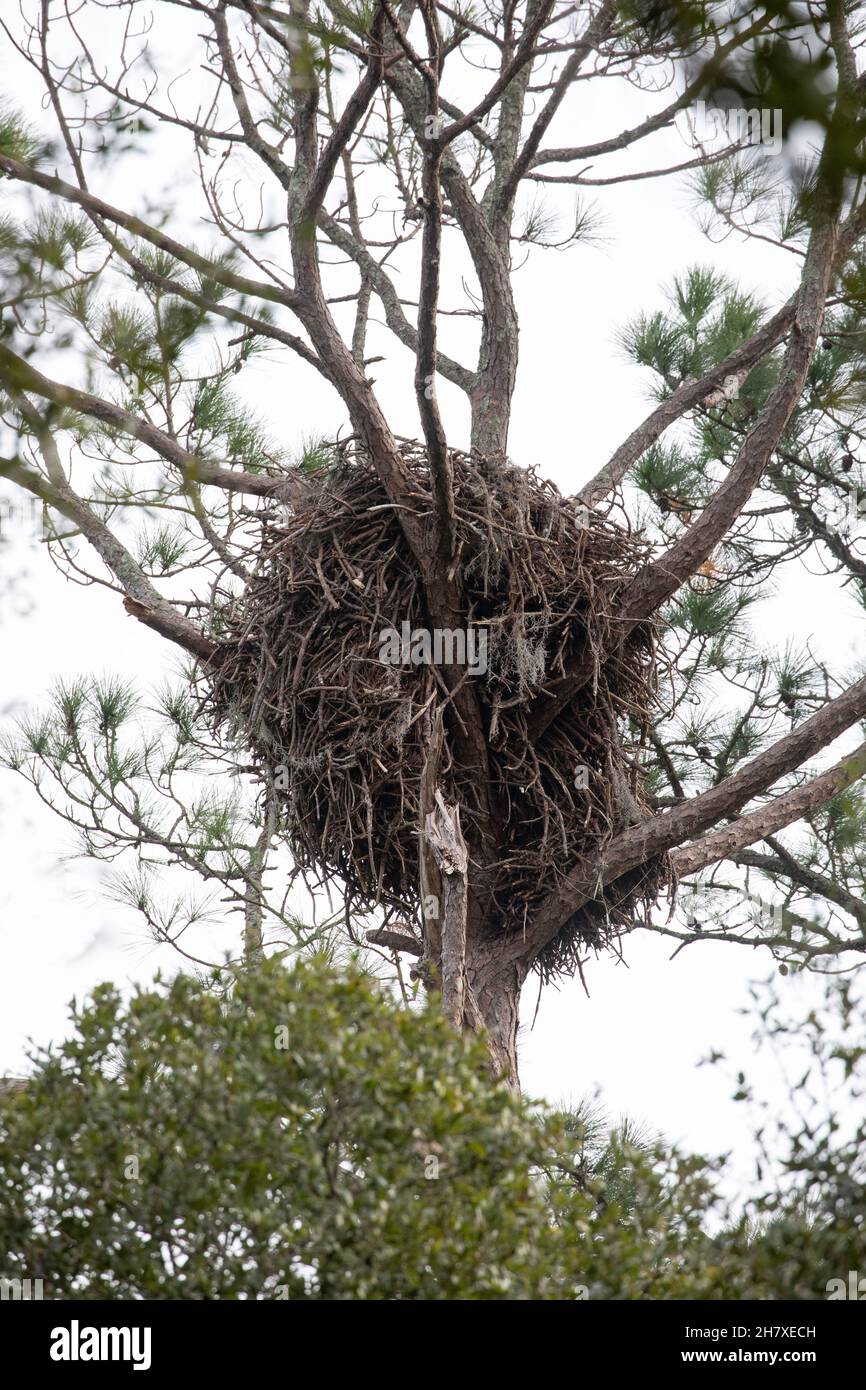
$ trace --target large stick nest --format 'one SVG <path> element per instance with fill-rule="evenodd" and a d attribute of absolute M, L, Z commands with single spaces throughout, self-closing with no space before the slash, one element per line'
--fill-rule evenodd
<path fill-rule="evenodd" d="M 252 578 L 224 615 L 229 638 L 211 688 L 214 715 L 235 725 L 272 791 L 280 826 L 298 866 L 318 883 L 337 881 L 352 912 L 377 909 L 421 926 L 418 842 L 422 776 L 439 714 L 445 731 L 437 781 L 447 799 L 460 804 L 471 849 L 479 774 L 460 767 L 453 751 L 454 710 L 441 671 L 432 664 L 391 664 L 381 659 L 383 631 L 430 630 L 421 577 L 397 516 L 368 458 L 350 443 L 335 447 L 332 464 L 306 476 L 293 509 L 275 503 L 261 514 Z M 653 628 L 644 623 L 610 656 L 621 590 L 648 556 L 645 544 L 609 517 L 588 511 L 530 471 L 453 452 L 458 553 L 466 600 L 466 627 L 487 632 L 487 672 L 470 676 L 487 736 L 497 862 L 481 881 L 489 921 L 503 932 L 522 932 L 537 905 L 578 858 L 599 852 L 614 834 L 647 814 L 638 759 L 655 690 L 656 662 Z M 657 859 L 576 912 L 535 964 L 544 977 L 573 972 L 586 949 L 606 946 L 648 911 L 669 879 L 666 861 Z M 534 741 L 527 733 L 528 709 L 575 651 L 594 655 L 594 676 L 552 726 Z M 423 448 L 408 442 L 403 449 L 418 516 L 432 516 L 429 472 Z"/>

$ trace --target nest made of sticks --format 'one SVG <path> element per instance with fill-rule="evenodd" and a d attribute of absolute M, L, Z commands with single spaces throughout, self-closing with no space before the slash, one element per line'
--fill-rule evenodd
<path fill-rule="evenodd" d="M 258 514 L 252 578 L 222 614 L 227 636 L 209 694 L 214 719 L 231 722 L 263 773 L 296 864 L 319 883 L 338 881 L 350 911 L 375 910 L 421 925 L 418 842 L 422 779 L 432 730 L 440 715 L 446 732 L 437 780 L 447 800 L 460 804 L 470 849 L 478 775 L 460 766 L 449 737 L 450 695 L 434 663 L 382 660 L 383 634 L 429 631 L 422 579 L 393 507 L 364 451 L 350 442 L 334 446 L 331 464 L 303 477 L 292 509 L 274 502 Z M 529 469 L 452 452 L 459 561 L 466 602 L 465 630 L 487 634 L 486 671 L 471 676 L 487 738 L 497 854 L 483 884 L 489 921 L 502 932 L 521 932 L 543 898 L 577 859 L 598 852 L 613 835 L 646 814 L 639 755 L 656 686 L 656 653 L 652 625 L 641 623 L 613 653 L 618 596 L 648 554 L 647 545 L 609 517 L 585 509 Z M 608 945 L 651 908 L 670 879 L 666 861 L 659 858 L 578 910 L 535 964 L 544 977 L 573 972 L 586 950 Z M 541 737 L 529 733 L 530 710 L 574 652 L 594 653 L 593 677 Z M 418 516 L 432 515 L 429 469 L 423 447 L 407 441 L 402 447 Z"/>

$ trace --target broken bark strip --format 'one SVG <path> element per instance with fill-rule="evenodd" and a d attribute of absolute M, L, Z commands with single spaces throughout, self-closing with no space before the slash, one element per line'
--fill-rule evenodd
<path fill-rule="evenodd" d="M 441 954 L 441 918 L 442 884 L 438 862 L 426 833 L 428 817 L 435 815 L 437 782 L 444 739 L 444 731 L 441 711 L 437 711 L 431 722 L 425 760 L 420 778 L 418 820 L 419 879 L 421 894 L 421 922 L 424 941 L 424 965 L 438 970 Z"/>
<path fill-rule="evenodd" d="M 460 826 L 459 806 L 449 807 L 437 789 L 435 796 L 435 809 L 426 815 L 424 834 L 441 876 L 442 892 L 440 929 L 441 935 L 441 954 L 440 959 L 442 1008 L 447 1018 L 459 1029 L 463 1029 L 466 988 L 466 957 L 468 886 L 468 854 Z"/>

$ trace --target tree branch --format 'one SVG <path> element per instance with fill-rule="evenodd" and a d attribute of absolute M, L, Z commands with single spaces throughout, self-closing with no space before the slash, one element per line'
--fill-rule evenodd
<path fill-rule="evenodd" d="M 37 434 L 44 457 L 52 459 L 50 482 L 39 473 L 29 468 L 20 459 L 0 458 L 0 476 L 6 476 L 75 523 L 92 545 L 125 592 L 124 606 L 129 614 L 206 664 L 218 650 L 218 644 L 207 637 L 196 625 L 179 613 L 158 593 L 131 554 L 65 481 L 53 441 L 46 428 L 42 427 Z"/>
<path fill-rule="evenodd" d="M 776 854 L 766 854 L 750 849 L 743 849 L 731 857 L 734 863 L 746 868 L 758 870 L 774 879 L 783 878 L 806 889 L 809 893 L 832 902 L 851 915 L 866 930 L 866 904 L 849 892 L 833 879 L 813 868 L 800 863 L 791 855 L 785 853 L 783 859 Z M 766 836 L 766 843 L 775 849 L 776 843 L 772 836 Z"/>
<path fill-rule="evenodd" d="M 665 812 L 634 826 L 612 839 L 599 861 L 581 858 L 539 908 L 527 929 L 526 938 L 531 954 L 535 955 L 583 903 L 594 898 L 603 885 L 611 883 L 633 868 L 699 834 L 720 820 L 734 816 L 757 795 L 767 791 L 776 781 L 798 768 L 866 714 L 866 676 L 726 780 Z M 766 834 L 781 827 L 769 825 Z M 837 767 L 848 766 L 846 758 Z M 763 831 L 753 838 L 763 838 Z"/>
<path fill-rule="evenodd" d="M 717 829 L 694 843 L 676 850 L 670 858 L 678 875 L 695 872 L 720 859 L 733 857 L 747 846 L 765 838 L 822 806 L 829 800 L 852 785 L 866 774 L 866 742 L 830 768 L 798 787 L 776 798 L 752 813 Z"/>
<path fill-rule="evenodd" d="M 176 440 L 153 424 L 102 398 L 48 378 L 0 342 L 0 380 L 15 389 L 34 393 L 59 406 L 74 410 L 118 429 L 127 435 L 144 443 L 179 470 L 184 480 L 220 487 L 227 491 L 262 496 L 284 495 L 284 489 L 292 490 L 292 479 L 249 473 L 241 470 L 225 469 L 209 463 L 182 447 Z"/>
<path fill-rule="evenodd" d="M 54 175 L 49 175 L 7 155 L 0 154 L 0 172 L 18 181 L 40 188 L 124 229 L 191 267 L 199 273 L 233 291 L 293 308 L 295 303 L 295 295 L 267 281 L 258 281 L 239 274 L 183 245 L 140 219 L 106 202 L 93 194 Z"/>

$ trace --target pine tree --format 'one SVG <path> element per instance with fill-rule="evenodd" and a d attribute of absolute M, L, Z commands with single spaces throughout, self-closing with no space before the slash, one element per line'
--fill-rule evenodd
<path fill-rule="evenodd" d="M 144 43 L 140 4 L 83 4 L 73 20 L 49 2 L 4 22 L 4 41 L 43 87 L 47 116 L 37 129 L 9 108 L 0 117 L 0 171 L 10 198 L 1 226 L 3 476 L 46 506 L 51 554 L 62 571 L 111 585 L 131 615 L 193 659 L 186 681 L 140 720 L 134 694 L 111 680 L 66 685 L 8 746 L 6 758 L 79 827 L 87 854 L 135 857 L 116 882 L 161 939 L 181 943 L 187 924 L 207 919 L 212 891 L 242 913 L 246 954 L 306 935 L 286 905 L 293 874 L 344 887 L 347 932 L 412 965 L 405 988 L 435 987 L 456 1026 L 485 1033 L 497 1066 L 515 1080 L 519 991 L 533 968 L 547 980 L 643 925 L 688 944 L 704 936 L 768 946 L 784 969 L 814 967 L 863 950 L 864 746 L 849 738 L 866 716 L 866 675 L 830 669 L 803 644 L 765 650 L 750 627 L 750 607 L 794 567 L 809 564 L 859 612 L 866 598 L 860 499 L 866 489 L 864 83 L 856 68 L 863 30 L 854 5 L 598 2 L 575 11 L 541 0 L 510 6 L 208 3 L 157 4 L 153 38 Z M 575 497 L 563 499 L 507 456 L 509 418 L 519 367 L 514 279 L 524 254 L 579 245 L 597 232 L 591 205 L 579 204 L 568 235 L 558 233 L 557 197 L 649 175 L 664 183 L 685 173 L 708 229 L 771 242 L 798 258 L 800 282 L 784 305 L 765 304 L 707 264 L 688 268 L 670 288 L 669 307 L 622 327 L 621 345 L 652 383 L 653 409 Z M 245 373 L 262 353 L 321 375 L 338 397 L 350 433 L 327 430 L 295 457 L 244 401 Z M 170 140 L 188 140 L 202 199 L 110 198 L 113 179 Z M 625 79 L 644 92 L 647 115 L 637 126 L 566 145 L 573 93 Z M 603 164 L 694 111 L 698 102 L 723 115 L 721 148 L 694 129 L 689 158 L 663 169 Z M 373 617 L 465 639 L 455 658 L 397 673 L 376 665 Z M 421 442 L 401 439 L 378 402 L 373 368 L 386 331 L 411 371 Z M 457 274 L 473 267 L 459 312 L 475 329 L 474 366 L 441 348 Z M 466 440 L 448 439 L 435 393 L 442 380 L 466 395 L 472 423 Z M 201 876 L 206 892 L 157 901 L 154 862 Z M 786 159 L 775 162 L 749 112 L 779 112 Z M 175 84 L 174 53 L 193 54 L 202 86 Z M 482 630 L 495 639 L 484 671 L 465 638 Z M 679 916 L 660 920 L 656 903 L 679 880 Z M 236 770 L 238 792 L 213 791 L 208 772 Z M 792 158 L 805 121 L 816 134 L 810 154 Z M 846 751 L 813 764 L 843 734 Z"/>

